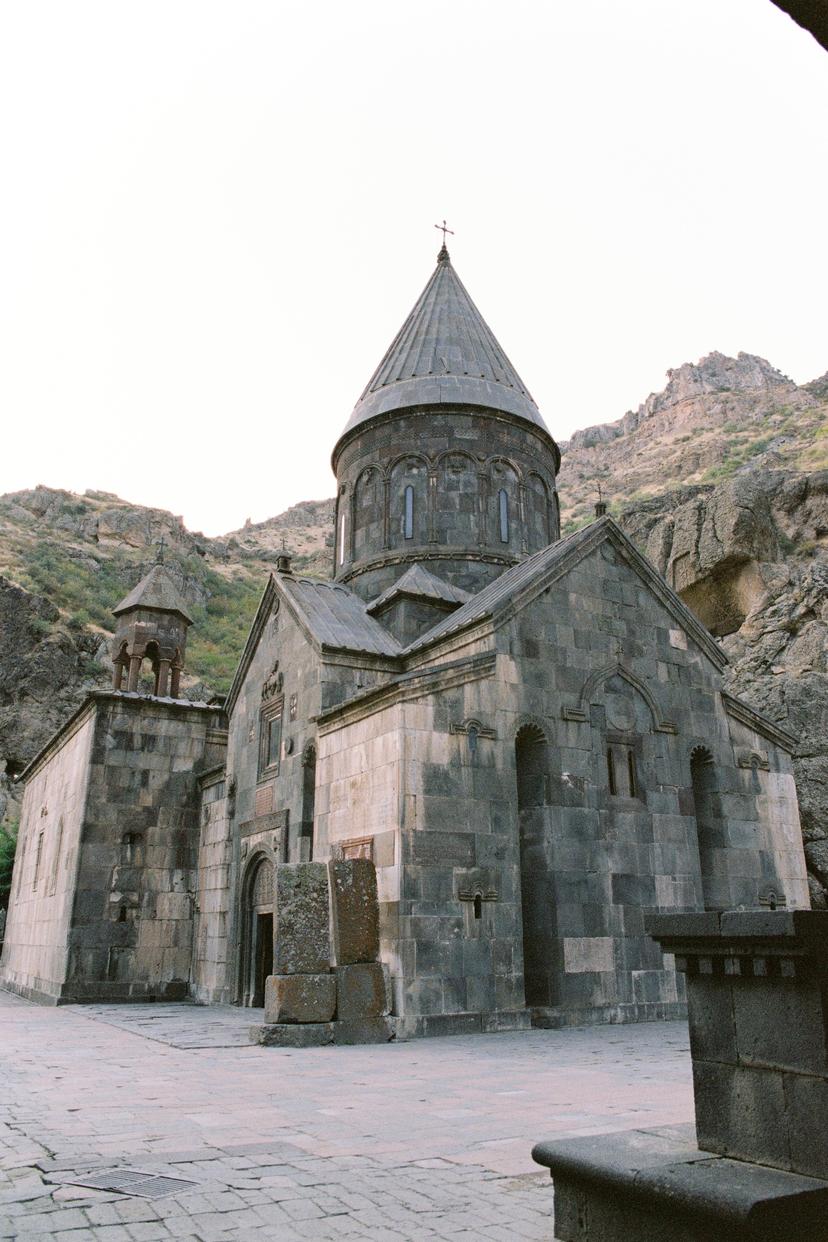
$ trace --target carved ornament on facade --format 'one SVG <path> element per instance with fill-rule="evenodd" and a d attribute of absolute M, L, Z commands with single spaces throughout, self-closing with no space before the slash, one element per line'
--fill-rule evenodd
<path fill-rule="evenodd" d="M 737 766 L 744 769 L 760 769 L 766 771 L 770 770 L 769 754 L 765 751 L 761 751 L 748 748 L 741 748 L 736 750 Z"/>
<path fill-rule="evenodd" d="M 657 702 L 647 685 L 619 662 L 617 662 L 591 674 L 587 679 L 581 692 L 577 706 L 564 705 L 560 711 L 564 720 L 582 723 L 590 723 L 589 709 L 592 697 L 600 686 L 611 677 L 618 676 L 643 698 L 651 714 L 653 725 L 653 731 L 675 735 L 678 731 L 675 723 L 662 717 Z"/>
<path fill-rule="evenodd" d="M 480 867 L 456 872 L 458 900 L 465 902 L 474 902 L 476 898 L 489 902 L 497 901 L 499 896 L 495 876 L 490 869 Z"/>
<path fill-rule="evenodd" d="M 279 662 L 277 659 L 274 664 L 270 674 L 263 684 L 261 697 L 263 702 L 276 697 L 282 691 L 284 679 L 283 674 L 279 668 Z"/>
<path fill-rule="evenodd" d="M 476 751 L 478 742 L 481 737 L 493 741 L 498 736 L 493 728 L 484 725 L 477 718 L 468 718 L 461 723 L 452 722 L 449 726 L 449 734 L 463 735 L 467 736 L 469 749 L 473 756 Z"/>

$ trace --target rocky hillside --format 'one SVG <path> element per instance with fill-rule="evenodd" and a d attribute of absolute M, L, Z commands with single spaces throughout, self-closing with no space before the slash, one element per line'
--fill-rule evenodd
<path fill-rule="evenodd" d="M 111 610 L 154 561 L 163 538 L 165 559 L 192 611 L 195 622 L 188 645 L 188 691 L 193 697 L 220 693 L 227 689 L 270 568 L 285 539 L 300 573 L 327 574 L 330 557 L 325 545 L 332 522 L 332 502 L 310 502 L 296 506 L 279 517 L 214 540 L 185 529 L 182 519 L 167 512 L 131 504 L 105 492 L 88 492 L 83 495 L 39 487 L 0 498 L 0 771 L 19 772 L 91 686 L 109 684 L 108 644 L 114 621 Z"/>
<path fill-rule="evenodd" d="M 741 353 L 736 359 L 715 353 L 669 372 L 667 386 L 616 422 L 580 430 L 564 445 L 560 484 L 565 531 L 591 520 L 599 485 L 615 517 L 722 642 L 731 660 L 729 686 L 797 736 L 796 768 L 806 845 L 817 900 L 824 903 L 828 869 L 828 376 L 799 387 L 761 358 Z M 150 565 L 163 535 L 168 562 L 197 620 L 187 652 L 192 695 L 226 690 L 269 569 L 284 545 L 293 553 L 297 571 L 327 577 L 331 563 L 333 501 L 308 502 L 214 540 L 186 530 L 180 518 L 95 491 L 81 496 L 41 487 L 0 498 L 0 769 L 19 770 L 91 685 L 108 683 L 107 642 L 112 626 L 111 608 Z"/>
<path fill-rule="evenodd" d="M 668 385 L 617 421 L 580 430 L 562 445 L 563 461 L 559 480 L 564 527 L 570 531 L 591 518 L 599 487 L 615 511 L 630 504 L 638 504 L 679 485 L 717 483 L 748 471 L 786 469 L 809 472 L 828 468 L 828 376 L 799 387 L 763 359 L 742 352 L 734 359 L 714 352 L 695 364 L 686 364 L 668 372 Z"/>

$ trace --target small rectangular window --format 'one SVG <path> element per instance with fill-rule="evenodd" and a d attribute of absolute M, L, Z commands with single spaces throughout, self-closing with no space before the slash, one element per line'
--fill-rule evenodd
<path fill-rule="evenodd" d="M 615 767 L 615 758 L 611 748 L 607 750 L 607 768 L 609 792 L 613 796 L 617 794 L 617 785 Z"/>
<path fill-rule="evenodd" d="M 61 820 L 58 827 L 58 831 L 52 863 L 49 890 L 49 895 L 53 896 L 56 891 L 58 877 L 58 873 L 62 847 L 63 821 Z"/>
<path fill-rule="evenodd" d="M 269 707 L 261 713 L 260 724 L 259 776 L 268 775 L 274 775 L 278 773 L 280 759 L 282 728 L 282 704 L 281 699 L 277 704 Z"/>
<path fill-rule="evenodd" d="M 508 544 L 510 535 L 509 528 L 509 500 L 508 495 L 505 489 L 500 489 L 498 494 L 499 516 L 500 541 Z"/>
<path fill-rule="evenodd" d="M 637 797 L 637 791 L 636 768 L 634 751 L 628 748 L 627 754 L 629 785 L 629 796 L 633 798 Z"/>
<path fill-rule="evenodd" d="M 414 490 L 412 485 L 407 485 L 404 492 L 404 539 L 413 539 Z"/>
<path fill-rule="evenodd" d="M 36 853 L 34 867 L 32 890 L 36 892 L 38 882 L 39 872 L 42 855 L 42 851 L 44 835 L 42 830 L 38 836 L 36 848 Z"/>

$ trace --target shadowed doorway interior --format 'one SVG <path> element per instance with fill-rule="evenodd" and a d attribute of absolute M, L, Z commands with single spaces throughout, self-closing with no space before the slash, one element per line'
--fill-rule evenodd
<path fill-rule="evenodd" d="M 246 886 L 244 954 L 241 975 L 243 985 L 241 1003 L 251 1007 L 262 1007 L 264 1003 L 265 981 L 273 971 L 273 888 L 274 870 L 273 863 L 267 858 L 262 858 L 250 875 Z"/>

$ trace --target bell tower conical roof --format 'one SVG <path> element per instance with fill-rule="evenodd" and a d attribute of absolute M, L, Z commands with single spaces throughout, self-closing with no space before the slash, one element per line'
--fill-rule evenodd
<path fill-rule="evenodd" d="M 440 250 L 435 271 L 358 400 L 343 435 L 380 414 L 413 406 L 445 404 L 475 405 L 517 415 L 549 434 L 532 396 L 472 300 L 456 272 L 445 244 Z"/>
<path fill-rule="evenodd" d="M 179 614 L 189 624 L 193 623 L 182 598 L 168 571 L 163 563 L 157 562 L 133 589 L 112 611 L 116 617 L 135 609 L 141 609 Z"/>

